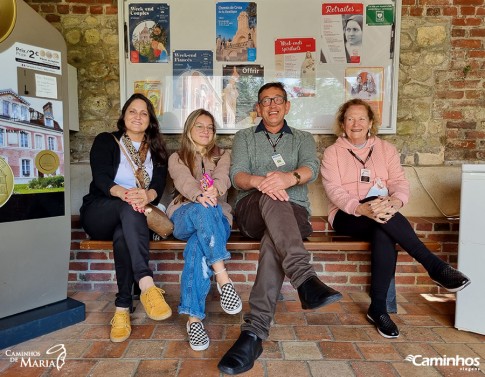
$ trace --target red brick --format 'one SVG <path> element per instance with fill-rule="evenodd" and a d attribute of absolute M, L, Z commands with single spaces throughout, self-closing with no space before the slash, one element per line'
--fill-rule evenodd
<path fill-rule="evenodd" d="M 73 5 L 72 8 L 72 14 L 86 14 L 88 8 L 85 6 Z"/>
<path fill-rule="evenodd" d="M 229 260 L 230 261 L 226 261 L 227 267 L 228 270 L 233 271 L 256 271 L 256 263 L 250 262 L 240 262 L 242 263 L 237 262 L 233 262 Z"/>
<path fill-rule="evenodd" d="M 485 7 L 478 7 L 477 10 L 476 15 L 479 16 L 485 15 Z"/>
<path fill-rule="evenodd" d="M 416 5 L 417 1 L 418 0 L 403 0 L 402 3 L 403 6 L 411 6 Z"/>
<path fill-rule="evenodd" d="M 476 129 L 477 124 L 473 121 L 472 121 L 451 122 L 451 121 L 446 123 L 446 127 L 449 128 L 469 129 Z"/>
<path fill-rule="evenodd" d="M 471 50 L 473 51 L 469 51 L 469 57 L 472 58 L 484 59 L 485 57 L 485 50 Z"/>
<path fill-rule="evenodd" d="M 115 274 L 107 273 L 80 273 L 80 280 L 89 281 L 113 281 L 114 275 Z"/>
<path fill-rule="evenodd" d="M 325 271 L 332 272 L 357 272 L 357 266 L 355 265 L 335 264 L 327 263 L 325 265 Z"/>
<path fill-rule="evenodd" d="M 451 32 L 451 36 L 454 38 L 465 37 L 466 35 L 466 30 L 462 28 L 459 28 L 453 27 Z"/>
<path fill-rule="evenodd" d="M 154 274 L 153 278 L 155 282 L 174 283 L 179 283 L 180 281 L 180 274 L 170 274 L 164 273 L 162 274 Z"/>
<path fill-rule="evenodd" d="M 369 262 L 371 254 L 369 250 L 369 252 L 360 253 L 354 252 L 356 253 L 348 253 L 347 258 L 348 261 L 352 261 L 356 262 L 360 261 Z"/>
<path fill-rule="evenodd" d="M 184 263 L 156 263 L 156 267 L 157 271 L 182 271 L 183 269 Z"/>
<path fill-rule="evenodd" d="M 359 276 L 350 276 L 349 279 L 349 283 L 352 284 L 362 285 L 366 285 L 370 284 L 370 275 L 366 276 L 361 276 L 361 275 Z"/>
<path fill-rule="evenodd" d="M 441 99 L 462 99 L 464 96 L 464 92 L 462 91 L 441 91 L 436 93 L 436 98 Z"/>
<path fill-rule="evenodd" d="M 345 259 L 345 255 L 343 252 L 335 253 L 330 253 L 332 252 L 324 253 L 314 252 L 312 253 L 313 261 L 317 262 L 322 261 L 344 261 Z"/>
<path fill-rule="evenodd" d="M 480 6 L 484 4 L 484 1 L 482 0 L 453 0 L 453 4 L 455 5 L 459 5 L 468 6 L 473 5 Z"/>
<path fill-rule="evenodd" d="M 106 15 L 116 15 L 118 12 L 118 8 L 115 6 L 109 6 L 107 7 L 106 8 Z"/>
<path fill-rule="evenodd" d="M 450 110 L 448 111 L 444 111 L 442 116 L 443 116 L 444 119 L 463 119 L 463 116 L 462 111 L 454 110 Z"/>
<path fill-rule="evenodd" d="M 108 259 L 107 254 L 107 252 L 103 251 L 81 251 L 76 253 L 76 259 L 79 260 L 91 259 L 100 260 L 104 260 Z"/>
<path fill-rule="evenodd" d="M 98 14 L 103 14 L 103 6 L 90 6 L 89 9 L 89 13 L 91 14 L 95 14 L 100 15 Z"/>
<path fill-rule="evenodd" d="M 46 13 L 55 13 L 56 9 L 56 7 L 52 4 L 41 4 L 40 9 L 41 12 Z"/>
<path fill-rule="evenodd" d="M 60 22 L 60 16 L 55 14 L 47 14 L 45 18 L 49 23 L 55 23 Z"/>
<path fill-rule="evenodd" d="M 420 0 L 419 3 L 419 4 L 424 6 L 425 5 L 432 6 L 441 5 L 441 6 L 445 5 L 445 6 L 450 4 L 450 0 Z"/>
<path fill-rule="evenodd" d="M 401 273 L 414 274 L 421 273 L 425 273 L 426 271 L 422 265 L 418 264 L 411 265 L 409 264 L 403 265 L 405 264 L 398 264 L 396 267 L 396 272 Z"/>
<path fill-rule="evenodd" d="M 462 6 L 461 8 L 460 6 L 460 11 L 461 15 L 466 16 L 475 15 L 476 11 L 476 8 L 474 7 L 470 7 Z"/>
<path fill-rule="evenodd" d="M 106 263 L 92 262 L 94 263 L 90 263 L 90 268 L 88 268 L 92 271 L 98 270 L 101 271 L 110 270 L 114 270 L 114 263 Z"/>
<path fill-rule="evenodd" d="M 172 251 L 163 251 L 153 250 L 155 251 L 150 251 L 150 258 L 153 259 L 164 261 L 164 260 L 171 261 L 176 260 L 176 257 L 177 253 Z"/>
<path fill-rule="evenodd" d="M 395 277 L 396 286 L 397 285 L 414 285 L 416 281 L 416 278 L 413 276 L 399 276 L 399 275 Z"/>
<path fill-rule="evenodd" d="M 72 271 L 87 271 L 88 269 L 88 262 L 70 262 L 69 265 L 69 270 Z"/>
<path fill-rule="evenodd" d="M 458 8 L 456 7 L 445 7 L 442 9 L 443 15 L 444 16 L 456 16 L 458 13 Z"/>
<path fill-rule="evenodd" d="M 423 14 L 423 8 L 421 7 L 411 7 L 409 11 L 410 16 L 422 16 Z"/>
<path fill-rule="evenodd" d="M 467 26 L 480 26 L 481 24 L 482 23 L 480 18 L 469 17 L 459 18 L 457 17 L 452 19 L 452 25 Z"/>
<path fill-rule="evenodd" d="M 69 14 L 69 5 L 59 4 L 57 6 L 57 13 L 62 14 Z"/>
<path fill-rule="evenodd" d="M 477 90 L 475 91 L 467 90 L 465 93 L 465 97 L 469 99 L 478 99 L 482 97 L 483 93 L 483 92 Z"/>
<path fill-rule="evenodd" d="M 322 279 L 326 282 L 324 283 L 335 284 L 347 284 L 348 282 L 348 277 L 339 275 L 340 276 L 333 275 L 330 275 L 326 276 Z"/>

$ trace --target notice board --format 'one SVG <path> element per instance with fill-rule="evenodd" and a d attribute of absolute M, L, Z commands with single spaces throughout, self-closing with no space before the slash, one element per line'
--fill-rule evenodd
<path fill-rule="evenodd" d="M 340 104 L 351 98 L 361 98 L 369 102 L 381 119 L 380 133 L 396 133 L 396 119 L 401 3 L 393 0 L 306 1 L 288 0 L 268 0 L 251 2 L 202 0 L 169 0 L 162 2 L 134 0 L 125 0 L 119 9 L 121 105 L 135 92 L 144 93 L 154 104 L 163 133 L 181 133 L 185 119 L 190 112 L 198 108 L 204 108 L 214 113 L 219 133 L 232 133 L 257 123 L 259 119 L 256 111 L 257 91 L 262 84 L 271 81 L 283 81 L 288 92 L 291 109 L 286 118 L 291 126 L 317 134 L 332 134 L 335 114 Z"/>

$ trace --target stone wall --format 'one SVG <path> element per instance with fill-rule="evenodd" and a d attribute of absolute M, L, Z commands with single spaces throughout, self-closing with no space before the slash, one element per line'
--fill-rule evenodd
<path fill-rule="evenodd" d="M 397 145 L 402 154 L 402 162 L 414 165 L 449 165 L 483 160 L 485 156 L 485 0 L 403 0 L 400 42 L 400 61 L 397 135 L 383 136 Z M 80 131 L 71 134 L 71 163 L 87 162 L 89 150 L 94 136 L 103 130 L 112 130 L 119 113 L 119 81 L 117 0 L 25 0 L 29 5 L 57 28 L 66 39 L 68 52 L 68 63 L 78 68 Z M 328 135 L 317 135 L 319 150 L 333 142 L 334 138 Z M 168 135 L 167 139 L 170 150 L 177 149 L 178 136 Z M 223 136 L 219 139 L 223 145 L 230 146 L 232 136 Z"/>

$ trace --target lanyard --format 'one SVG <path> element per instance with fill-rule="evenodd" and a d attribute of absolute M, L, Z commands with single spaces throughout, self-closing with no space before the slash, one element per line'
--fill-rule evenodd
<path fill-rule="evenodd" d="M 282 138 L 284 133 L 284 131 L 282 131 L 274 143 L 272 139 L 271 139 L 267 131 L 265 129 L 264 132 L 269 142 L 273 148 L 274 152 L 276 152 L 276 147 Z"/>
<path fill-rule="evenodd" d="M 203 160 L 203 155 L 201 161 L 202 174 L 205 174 L 205 166 Z"/>
<path fill-rule="evenodd" d="M 349 153 L 355 158 L 363 165 L 363 166 L 365 170 L 365 165 L 370 158 L 372 154 L 373 150 L 373 147 L 371 147 L 371 148 L 364 162 L 359 156 L 358 156 L 350 149 L 348 149 Z"/>

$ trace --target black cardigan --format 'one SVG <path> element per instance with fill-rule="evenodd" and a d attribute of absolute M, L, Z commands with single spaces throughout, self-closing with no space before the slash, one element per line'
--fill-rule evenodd
<path fill-rule="evenodd" d="M 89 192 L 83 199 L 83 206 L 88 204 L 98 197 L 111 197 L 110 189 L 117 184 L 114 181 L 120 162 L 120 148 L 114 139 L 113 135 L 119 140 L 122 135 L 121 131 L 110 133 L 104 132 L 96 136 L 90 152 L 90 162 L 93 180 L 90 185 Z M 148 189 L 153 189 L 157 192 L 157 196 L 152 203 L 158 204 L 165 188 L 167 171 L 167 164 L 159 165 L 154 164 L 152 178 Z"/>

